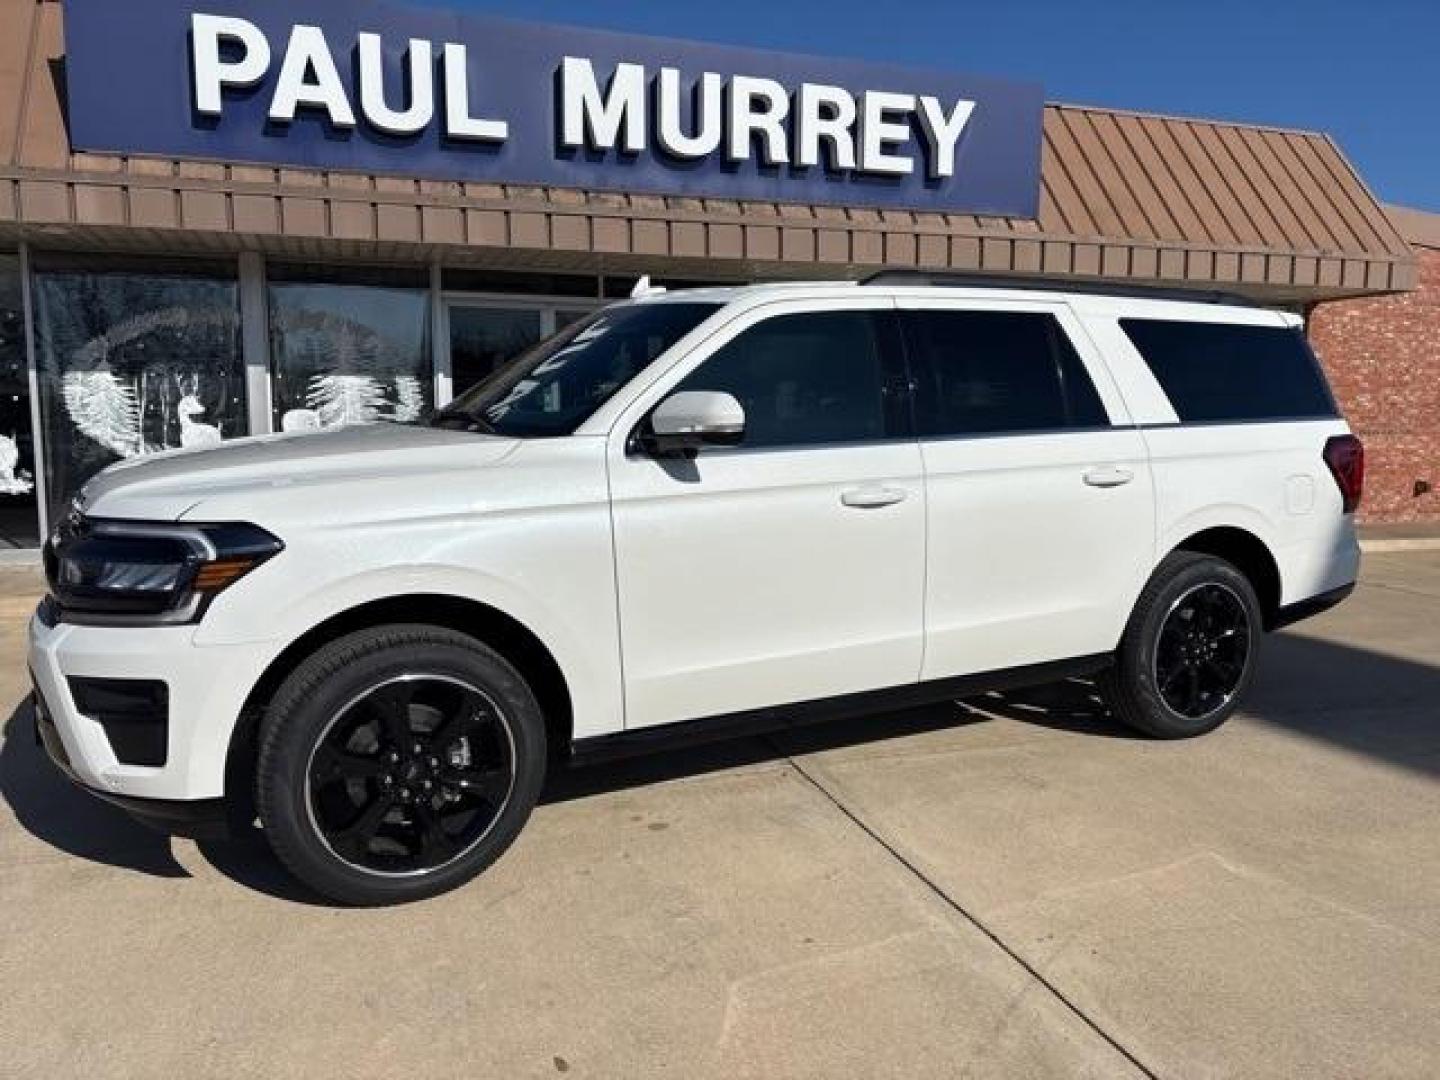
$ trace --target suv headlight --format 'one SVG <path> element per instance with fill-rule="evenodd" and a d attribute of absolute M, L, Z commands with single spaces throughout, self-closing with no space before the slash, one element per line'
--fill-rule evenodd
<path fill-rule="evenodd" d="M 49 591 L 50 616 L 57 621 L 95 625 L 171 625 L 197 622 L 215 596 L 284 548 L 280 540 L 253 524 L 170 524 L 86 519 L 73 514 L 52 536 L 43 552 Z"/>

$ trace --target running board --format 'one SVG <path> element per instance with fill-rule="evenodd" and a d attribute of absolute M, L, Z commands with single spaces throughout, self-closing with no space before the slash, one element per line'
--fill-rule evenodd
<path fill-rule="evenodd" d="M 739 738 L 831 720 L 847 719 L 879 712 L 953 701 L 986 693 L 1024 688 L 1093 675 L 1113 663 L 1113 654 L 1107 653 L 1035 664 L 753 710 L 684 721 L 574 740 L 568 762 L 577 765 L 588 765 L 638 755 Z"/>

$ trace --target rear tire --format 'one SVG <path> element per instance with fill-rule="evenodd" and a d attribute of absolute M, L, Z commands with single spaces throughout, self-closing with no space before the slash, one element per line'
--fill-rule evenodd
<path fill-rule="evenodd" d="M 1099 677 L 1100 692 L 1119 720 L 1144 734 L 1163 739 L 1181 739 L 1203 735 L 1221 726 L 1238 708 L 1253 680 L 1262 628 L 1261 610 L 1252 584 L 1235 566 L 1221 559 L 1196 552 L 1178 551 L 1164 559 L 1145 587 L 1128 622 L 1112 667 Z"/>
<path fill-rule="evenodd" d="M 441 894 L 477 876 L 507 849 L 526 822 L 543 785 L 547 754 L 543 715 L 527 683 L 504 658 L 475 639 L 448 629 L 423 625 L 389 625 L 357 632 L 327 645 L 303 662 L 282 685 L 263 718 L 256 778 L 256 804 L 267 839 L 281 862 L 300 880 L 327 897 L 348 905 L 371 906 L 408 902 Z"/>

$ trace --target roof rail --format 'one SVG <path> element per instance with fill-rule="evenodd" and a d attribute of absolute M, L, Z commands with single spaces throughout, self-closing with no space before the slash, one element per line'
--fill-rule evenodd
<path fill-rule="evenodd" d="M 1087 294 L 1098 296 L 1169 300 L 1254 307 L 1261 306 L 1257 301 L 1243 295 L 1212 289 L 1179 287 L 1142 282 L 1126 283 L 1109 281 L 1095 282 L 1062 277 L 1055 277 L 919 271 L 915 270 L 886 270 L 874 273 L 860 280 L 860 286 L 904 285 L 964 288 L 999 288 Z"/>

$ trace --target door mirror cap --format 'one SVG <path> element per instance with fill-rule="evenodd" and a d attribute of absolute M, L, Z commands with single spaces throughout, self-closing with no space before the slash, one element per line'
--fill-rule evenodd
<path fill-rule="evenodd" d="M 718 391 L 682 391 L 665 398 L 653 411 L 640 441 L 647 452 L 659 456 L 682 454 L 692 456 L 705 446 L 736 446 L 742 441 L 745 427 L 744 409 L 731 393 Z"/>

